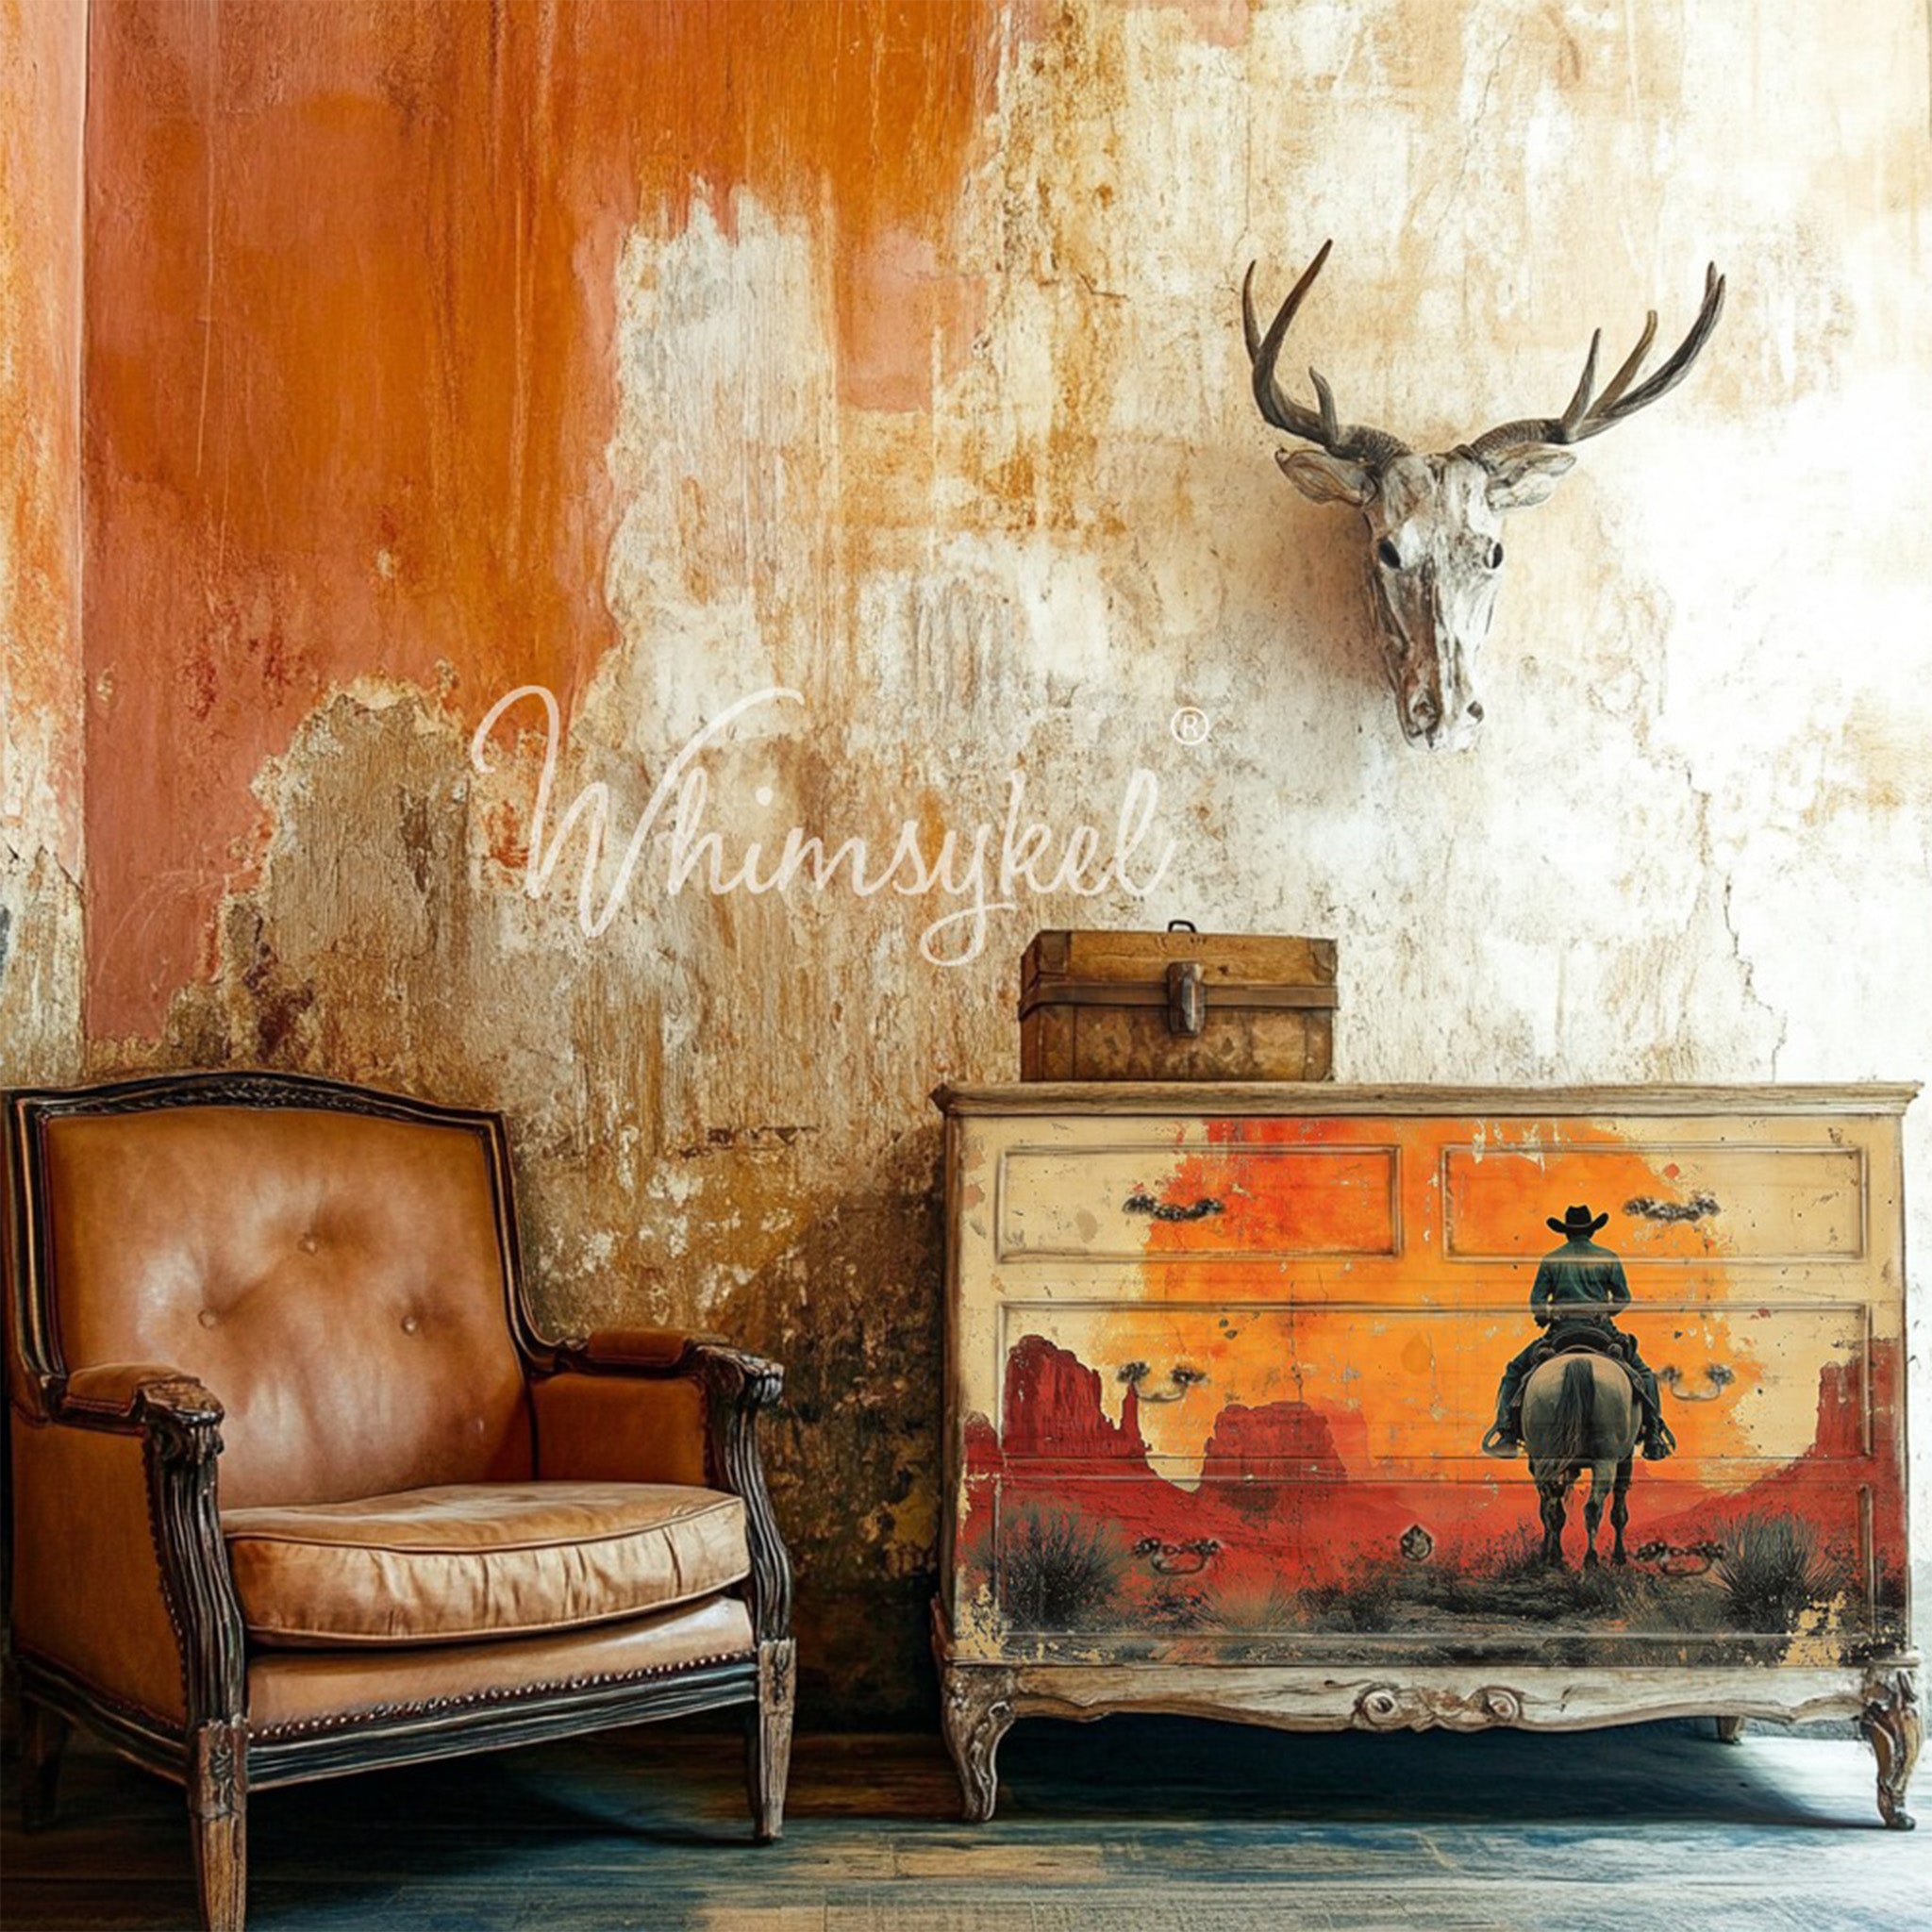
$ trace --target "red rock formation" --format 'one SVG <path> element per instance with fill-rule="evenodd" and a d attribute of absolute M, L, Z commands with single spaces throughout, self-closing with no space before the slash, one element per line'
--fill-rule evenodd
<path fill-rule="evenodd" d="M 1026 1336 L 1008 1352 L 1006 1378 L 1002 1444 L 1007 1457 L 1080 1460 L 1130 1458 L 1144 1466 L 1148 1446 L 1138 1426 L 1138 1398 L 1131 1387 L 1126 1391 L 1122 1422 L 1115 1424 L 1104 1411 L 1100 1373 L 1084 1366 L 1074 1354 L 1038 1336 Z"/>
<path fill-rule="evenodd" d="M 1821 1371 L 1818 1394 L 1817 1424 L 1813 1445 L 1807 1453 L 1809 1459 L 1857 1457 L 1863 1454 L 1863 1432 L 1862 1376 L 1857 1363 L 1827 1363 Z"/>
<path fill-rule="evenodd" d="M 997 1434 L 990 1421 L 982 1415 L 974 1412 L 965 1419 L 963 1434 L 964 1467 L 971 1475 L 996 1472 L 1004 1466 L 1004 1458 Z"/>
<path fill-rule="evenodd" d="M 1633 1535 L 1644 1506 L 1665 1511 L 1643 1524 L 1648 1535 L 1680 1542 L 1705 1538 L 1722 1541 L 1737 1523 L 1749 1516 L 1796 1516 L 1809 1524 L 1824 1546 L 1848 1552 L 1860 1546 L 1861 1491 L 1869 1495 L 1874 1541 L 1883 1554 L 1903 1549 L 1903 1496 L 1895 1436 L 1901 1353 L 1894 1341 L 1874 1342 L 1867 1357 L 1822 1366 L 1819 1379 L 1817 1423 L 1813 1442 L 1801 1456 L 1736 1491 L 1700 1493 L 1674 1481 L 1674 1464 L 1663 1463 L 1647 1487 L 1641 1473 L 1631 1493 Z M 1868 1457 L 1864 1446 L 1865 1374 L 1871 1375 L 1872 1451 Z"/>
<path fill-rule="evenodd" d="M 1221 1410 L 1207 1446 L 1203 1470 L 1203 1482 L 1323 1479 L 1345 1480 L 1348 1474 L 1336 1449 L 1328 1417 L 1319 1409 L 1299 1401 L 1286 1400 L 1251 1407 L 1232 1403 Z"/>

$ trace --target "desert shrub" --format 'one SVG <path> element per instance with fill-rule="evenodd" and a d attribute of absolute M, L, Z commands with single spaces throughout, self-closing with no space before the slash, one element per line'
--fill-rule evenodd
<path fill-rule="evenodd" d="M 1019 1627 L 1040 1629 L 1069 1628 L 1094 1624 L 1115 1599 L 1126 1564 L 1124 1553 L 1109 1530 L 1064 1514 L 1024 1509 L 1009 1524 L 1000 1548 L 1000 1603 L 1004 1611 Z"/>
<path fill-rule="evenodd" d="M 1297 1593 L 1275 1579 L 1259 1583 L 1224 1586 L 1211 1592 L 1204 1610 L 1206 1627 L 1227 1634 L 1245 1635 L 1271 1634 L 1294 1629 L 1300 1622 Z"/>
<path fill-rule="evenodd" d="M 1813 1532 L 1800 1519 L 1785 1516 L 1746 1516 L 1734 1524 L 1724 1553 L 1712 1568 L 1727 1600 L 1729 1623 L 1738 1629 L 1776 1633 L 1792 1629 L 1803 1610 L 1838 1593 L 1839 1578 L 1834 1565 L 1819 1554 Z"/>

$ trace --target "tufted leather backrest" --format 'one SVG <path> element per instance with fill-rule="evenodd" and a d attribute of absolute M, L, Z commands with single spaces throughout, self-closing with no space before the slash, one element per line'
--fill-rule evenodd
<path fill-rule="evenodd" d="M 426 1485 L 521 1478 L 532 1473 L 532 1448 L 524 1370 L 511 1331 L 510 1296 L 490 1116 L 390 1118 L 287 1103 L 265 1107 L 192 1102 L 127 1112 L 52 1113 L 42 1125 L 42 1288 L 56 1358 L 68 1370 L 123 1362 L 162 1363 L 198 1377 L 226 1407 L 219 1491 L 223 1507 L 334 1501 Z"/>

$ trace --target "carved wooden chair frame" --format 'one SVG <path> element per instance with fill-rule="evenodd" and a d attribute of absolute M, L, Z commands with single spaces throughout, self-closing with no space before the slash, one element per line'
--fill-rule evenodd
<path fill-rule="evenodd" d="M 129 1760 L 185 1787 L 204 1917 L 212 1932 L 240 1932 L 245 1913 L 245 1803 L 248 1790 L 584 1733 L 723 1707 L 749 1705 L 747 1774 L 756 1837 L 762 1843 L 779 1836 L 790 1752 L 794 1677 L 791 1564 L 769 1500 L 757 1439 L 758 1418 L 782 1392 L 781 1367 L 715 1341 L 690 1336 L 660 1359 L 599 1349 L 595 1338 L 545 1339 L 532 1321 L 524 1289 L 507 1129 L 501 1113 L 443 1107 L 318 1077 L 264 1072 L 175 1074 L 74 1091 L 20 1091 L 7 1095 L 6 1142 L 10 1406 L 26 1427 L 75 1428 L 140 1438 L 165 1603 L 180 1654 L 186 1718 L 178 1724 L 101 1691 L 55 1661 L 11 1643 L 13 1494 L 10 1447 L 6 1472 L 4 1538 L 9 1641 L 24 1712 L 22 1810 L 29 1830 L 51 1821 L 60 1754 L 72 1724 L 82 1724 Z M 55 1119 L 194 1106 L 317 1109 L 468 1129 L 483 1141 L 492 1190 L 508 1327 L 529 1382 L 563 1374 L 696 1381 L 705 1395 L 707 1483 L 743 1499 L 752 1568 L 743 1588 L 757 1647 L 751 1654 L 361 1710 L 252 1730 L 247 1720 L 246 1639 L 216 1509 L 223 1407 L 215 1395 L 189 1376 L 154 1378 L 110 1391 L 74 1387 L 49 1306 L 43 1126 Z"/>

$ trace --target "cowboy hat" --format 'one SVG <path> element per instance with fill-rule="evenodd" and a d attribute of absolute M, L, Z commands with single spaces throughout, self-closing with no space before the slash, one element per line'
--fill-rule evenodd
<path fill-rule="evenodd" d="M 1586 1204 L 1568 1207 L 1562 1221 L 1547 1217 L 1547 1224 L 1552 1230 L 1572 1238 L 1589 1238 L 1604 1226 L 1609 1218 L 1607 1211 L 1592 1217 L 1590 1208 Z"/>

